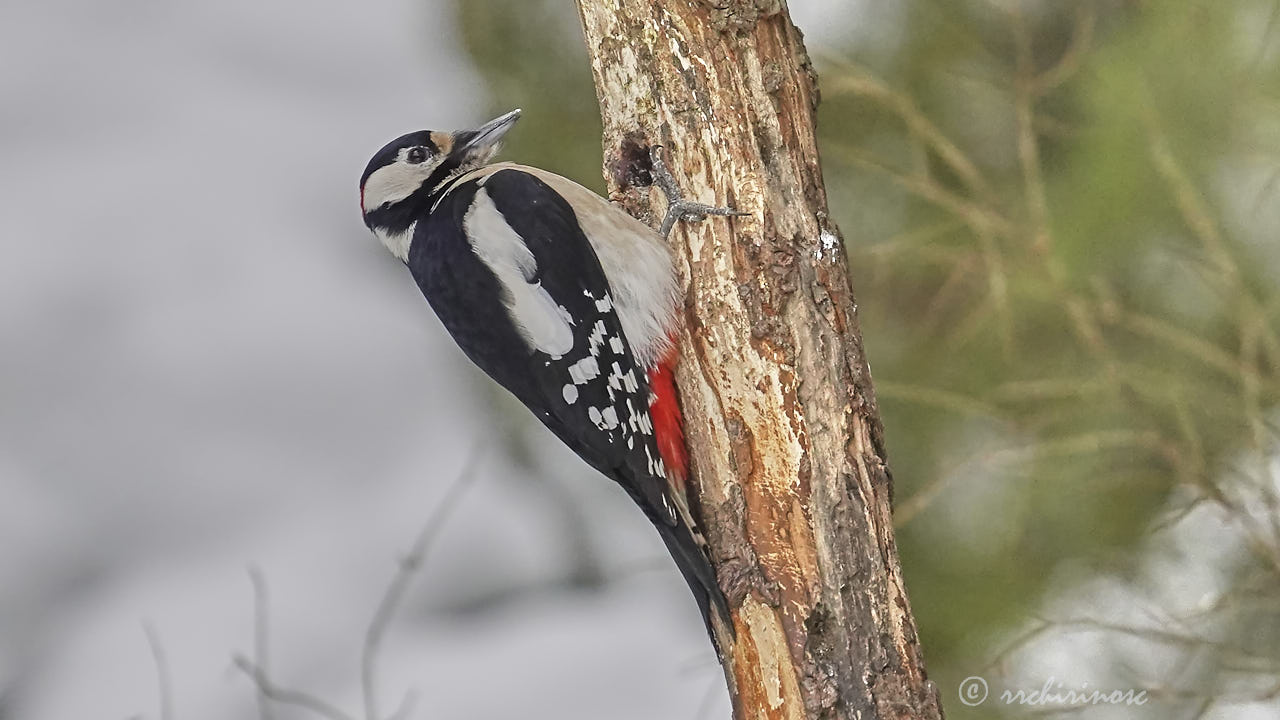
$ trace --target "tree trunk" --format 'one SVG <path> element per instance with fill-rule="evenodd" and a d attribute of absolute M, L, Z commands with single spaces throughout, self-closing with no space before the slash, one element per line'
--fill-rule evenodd
<path fill-rule="evenodd" d="M 641 218 L 663 208 L 660 193 L 649 189 L 648 149 L 655 144 L 666 146 L 669 167 L 690 199 L 748 210 L 752 217 L 684 225 L 671 236 L 688 299 L 678 378 L 701 509 L 719 577 L 734 610 L 735 635 L 717 632 L 736 718 L 942 718 L 936 688 L 927 680 L 896 552 L 891 523 L 891 487 L 874 393 L 862 347 L 842 239 L 828 216 L 815 139 L 816 76 L 783 0 L 578 0 L 603 116 L 606 173 L 613 199 Z"/>

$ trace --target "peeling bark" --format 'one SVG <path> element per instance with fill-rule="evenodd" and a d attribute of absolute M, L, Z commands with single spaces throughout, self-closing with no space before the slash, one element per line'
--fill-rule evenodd
<path fill-rule="evenodd" d="M 717 632 L 737 719 L 942 718 L 937 691 L 927 679 L 894 545 L 891 517 L 891 486 L 874 392 L 863 352 L 842 239 L 828 217 L 815 137 L 816 76 L 783 0 L 578 0 L 604 122 L 605 169 L 613 199 L 638 217 L 660 216 L 663 200 L 649 185 L 649 147 L 667 146 L 670 168 L 690 199 L 751 211 L 753 217 L 682 225 L 671 236 L 687 298 L 678 380 L 702 514 L 722 586 L 734 610 L 735 637 Z"/>

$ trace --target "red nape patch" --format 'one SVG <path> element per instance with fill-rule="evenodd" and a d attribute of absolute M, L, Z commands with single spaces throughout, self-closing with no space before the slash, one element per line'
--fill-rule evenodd
<path fill-rule="evenodd" d="M 688 457 L 683 428 L 683 421 L 674 386 L 673 372 L 676 361 L 676 352 L 673 348 L 648 375 L 650 389 L 654 396 L 650 406 L 650 414 L 654 426 L 655 438 L 661 458 L 666 468 L 668 481 L 674 490 L 685 494 L 685 480 L 688 474 Z"/>

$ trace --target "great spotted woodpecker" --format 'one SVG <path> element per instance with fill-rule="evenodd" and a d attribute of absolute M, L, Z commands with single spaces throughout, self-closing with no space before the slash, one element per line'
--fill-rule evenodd
<path fill-rule="evenodd" d="M 510 163 L 490 164 L 505 134 L 520 116 L 518 109 L 469 132 L 410 132 L 376 152 L 361 177 L 361 203 L 365 224 L 411 272 L 423 294 L 460 348 L 476 365 L 525 404 L 559 439 L 590 465 L 621 485 L 656 527 L 695 596 L 710 631 L 713 613 L 727 621 L 728 611 L 687 496 L 688 463 L 681 413 L 673 384 L 674 338 L 679 326 L 679 289 L 671 257 L 661 235 L 581 185 L 550 172 Z M 656 178 L 670 200 L 663 235 L 679 218 L 698 219 L 708 214 L 737 215 L 735 211 L 684 201 L 656 155 Z"/>

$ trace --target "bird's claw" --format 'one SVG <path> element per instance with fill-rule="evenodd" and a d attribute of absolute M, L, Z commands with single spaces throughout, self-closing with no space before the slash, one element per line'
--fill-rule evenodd
<path fill-rule="evenodd" d="M 666 237 L 678 221 L 683 220 L 695 222 L 701 221 L 710 216 L 727 216 L 732 217 L 747 216 L 751 214 L 727 207 L 720 207 L 686 200 L 663 159 L 665 148 L 659 144 L 651 148 L 650 155 L 653 168 L 653 176 L 654 182 L 664 194 L 667 200 L 667 210 L 659 230 L 660 234 Z"/>

